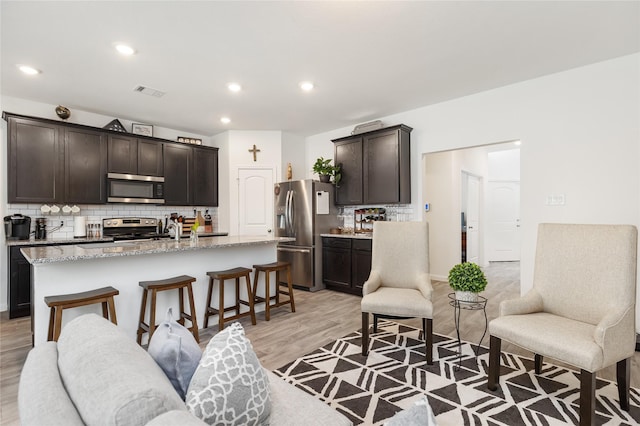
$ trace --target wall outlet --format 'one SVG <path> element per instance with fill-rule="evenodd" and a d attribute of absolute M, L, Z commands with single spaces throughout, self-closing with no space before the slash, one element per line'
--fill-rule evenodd
<path fill-rule="evenodd" d="M 565 205 L 565 194 L 550 194 L 552 195 L 547 195 L 546 200 L 546 205 L 551 206 L 560 206 Z"/>

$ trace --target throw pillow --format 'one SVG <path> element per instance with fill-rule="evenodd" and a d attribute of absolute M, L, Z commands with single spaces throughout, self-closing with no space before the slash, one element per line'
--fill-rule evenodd
<path fill-rule="evenodd" d="M 415 402 L 413 406 L 408 409 L 396 413 L 389 421 L 385 423 L 385 426 L 436 426 L 437 424 L 436 420 L 426 397 L 425 397 Z"/>
<path fill-rule="evenodd" d="M 202 355 L 201 349 L 190 331 L 172 319 L 172 309 L 169 307 L 166 320 L 159 324 L 155 330 L 148 346 L 148 352 L 151 356 L 162 369 L 182 399 L 184 400 L 190 382 L 193 375 L 197 368 Z"/>
<path fill-rule="evenodd" d="M 269 381 L 249 341 L 245 336 L 242 326 L 238 323 L 234 323 L 214 336 L 207 346 L 187 392 L 186 403 L 187 407 L 192 414 L 209 424 L 240 425 L 258 425 L 268 423 L 271 407 Z"/>

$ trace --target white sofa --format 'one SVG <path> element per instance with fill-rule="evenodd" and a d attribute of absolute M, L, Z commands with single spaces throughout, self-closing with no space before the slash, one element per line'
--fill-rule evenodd
<path fill-rule="evenodd" d="M 125 335 L 110 322 L 94 314 L 78 317 L 65 326 L 57 342 L 48 342 L 39 345 L 30 351 L 21 374 L 18 397 L 20 419 L 22 426 L 39 425 L 63 425 L 68 426 L 89 424 L 112 425 L 142 425 L 157 426 L 180 425 L 204 425 L 202 421 L 191 414 L 161 369 L 146 351 Z M 321 401 L 287 383 L 272 373 L 267 372 L 270 381 L 271 411 L 269 421 L 270 425 L 352 425 L 348 419 Z"/>

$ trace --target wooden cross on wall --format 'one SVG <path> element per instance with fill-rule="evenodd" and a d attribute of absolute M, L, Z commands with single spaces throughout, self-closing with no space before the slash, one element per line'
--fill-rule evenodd
<path fill-rule="evenodd" d="M 261 150 L 256 148 L 256 145 L 254 144 L 252 149 L 250 149 L 247 151 L 253 154 L 253 161 L 256 162 L 257 160 L 257 152 L 260 152 Z"/>

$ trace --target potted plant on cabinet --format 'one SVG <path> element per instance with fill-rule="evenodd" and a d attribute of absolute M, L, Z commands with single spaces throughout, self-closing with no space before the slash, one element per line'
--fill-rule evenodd
<path fill-rule="evenodd" d="M 455 265 L 449 272 L 448 277 L 449 285 L 455 292 L 457 300 L 468 302 L 477 302 L 478 298 L 478 293 L 482 291 L 486 288 L 487 282 L 486 276 L 482 270 L 477 264 L 469 262 L 465 262 Z"/>
<path fill-rule="evenodd" d="M 319 157 L 313 166 L 313 172 L 318 174 L 320 181 L 326 183 L 331 182 L 335 184 L 339 183 L 341 177 L 340 170 L 340 166 L 338 165 L 335 166 L 331 165 L 331 159 L 324 159 L 323 157 Z"/>

